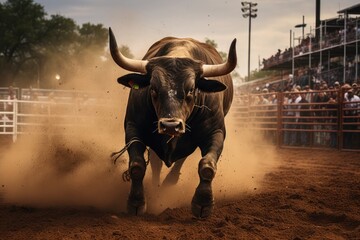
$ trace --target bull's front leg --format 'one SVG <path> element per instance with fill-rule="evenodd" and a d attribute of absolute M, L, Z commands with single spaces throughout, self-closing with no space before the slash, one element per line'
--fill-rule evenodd
<path fill-rule="evenodd" d="M 200 178 L 200 182 L 196 190 L 192 200 L 192 212 L 195 217 L 205 218 L 211 215 L 213 208 L 214 204 L 214 200 L 211 183 L 216 174 L 217 162 L 223 149 L 224 135 L 222 130 L 217 130 L 205 144 L 200 146 L 202 154 L 202 158 L 199 163 L 198 169 L 198 173 Z"/>
<path fill-rule="evenodd" d="M 144 158 L 144 154 L 146 147 L 141 141 L 136 141 L 132 143 L 128 149 L 129 159 L 129 171 L 131 182 L 131 187 L 127 203 L 127 209 L 129 214 L 138 215 L 144 213 L 146 210 L 146 205 L 144 192 L 143 179 L 145 175 L 146 169 L 146 163 Z M 133 139 L 140 139 L 131 134 L 127 134 L 126 138 L 126 142 L 129 143 Z"/>

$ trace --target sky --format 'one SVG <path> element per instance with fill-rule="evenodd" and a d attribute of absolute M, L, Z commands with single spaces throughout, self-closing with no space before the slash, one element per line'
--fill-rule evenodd
<path fill-rule="evenodd" d="M 112 27 L 119 45 L 127 45 L 136 58 L 142 58 L 151 44 L 166 36 L 183 37 L 190 37 L 202 41 L 207 38 L 216 41 L 219 51 L 227 52 L 232 40 L 237 37 L 238 70 L 241 76 L 247 75 L 248 61 L 248 48 L 249 18 L 242 17 L 241 0 L 112 0 L 33 0 L 43 6 L 49 15 L 58 14 L 74 19 L 78 25 L 89 22 L 95 24 L 101 23 L 106 27 Z M 290 47 L 290 28 L 295 32 L 295 37 L 302 35 L 302 28 L 294 28 L 296 24 L 301 24 L 304 16 L 306 25 L 305 33 L 310 33 L 310 28 L 315 29 L 315 0 L 251 0 L 257 3 L 257 17 L 251 20 L 251 71 L 259 67 L 259 59 L 267 58 L 276 53 L 278 49 L 283 50 Z M 321 0 L 321 19 L 337 17 L 337 11 L 359 3 L 359 0 Z"/>

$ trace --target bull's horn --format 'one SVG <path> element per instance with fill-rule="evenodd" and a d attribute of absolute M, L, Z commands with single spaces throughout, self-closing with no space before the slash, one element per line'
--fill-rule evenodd
<path fill-rule="evenodd" d="M 213 77 L 220 76 L 228 74 L 235 68 L 237 63 L 236 46 L 236 37 L 232 42 L 229 50 L 228 57 L 227 61 L 224 63 L 215 65 L 211 65 L 205 64 L 202 66 L 203 70 L 203 72 L 202 76 L 205 77 Z"/>
<path fill-rule="evenodd" d="M 143 60 L 135 60 L 125 57 L 119 50 L 116 41 L 115 37 L 110 27 L 109 30 L 109 42 L 111 55 L 113 59 L 120 67 L 129 71 L 135 72 L 146 73 L 146 66 L 148 62 L 149 61 Z"/>

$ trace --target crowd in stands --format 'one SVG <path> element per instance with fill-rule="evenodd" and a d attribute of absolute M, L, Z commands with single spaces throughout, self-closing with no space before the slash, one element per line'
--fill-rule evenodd
<path fill-rule="evenodd" d="M 279 49 L 276 54 L 267 59 L 263 59 L 262 63 L 264 68 L 267 69 L 274 65 L 278 65 L 284 62 L 292 61 L 293 51 L 295 56 L 301 55 L 309 52 L 327 48 L 343 44 L 345 43 L 345 34 L 346 36 L 346 44 L 360 38 L 360 27 L 358 27 L 356 23 L 357 19 L 349 19 L 347 25 L 346 30 L 340 26 L 340 30 L 337 28 L 334 30 L 330 28 L 327 31 L 324 25 L 323 32 L 321 39 L 319 36 L 315 38 L 310 34 L 306 38 L 304 37 L 298 45 L 293 48 L 291 47 L 283 51 L 283 52 Z"/>
<path fill-rule="evenodd" d="M 337 81 L 330 85 L 323 80 L 313 86 L 316 88 L 311 88 L 310 85 L 292 85 L 283 92 L 278 92 L 268 84 L 262 89 L 257 89 L 251 94 L 241 94 L 237 99 L 239 105 L 247 106 L 254 112 L 252 124 L 257 121 L 262 122 L 261 127 L 265 129 L 270 128 L 277 129 L 276 115 L 273 110 L 282 107 L 283 144 L 291 146 L 326 146 L 334 148 L 338 147 L 338 132 L 341 120 L 343 119 L 342 125 L 343 135 L 343 147 L 350 148 L 360 149 L 360 87 L 357 83 L 347 84 L 341 84 Z M 253 106 L 259 106 L 255 111 Z M 270 117 L 274 118 L 264 118 L 264 116 Z"/>
<path fill-rule="evenodd" d="M 334 89 L 335 82 L 342 82 L 337 79 L 343 79 L 344 75 L 344 71 L 343 67 L 336 64 L 337 63 L 332 63 L 331 66 L 320 66 L 310 69 L 307 67 L 300 67 L 294 71 L 294 75 L 290 74 L 289 73 L 289 77 L 281 81 L 277 81 L 272 83 L 270 82 L 264 86 L 260 86 L 252 88 L 246 90 L 255 93 L 261 93 L 262 88 L 266 88 L 272 91 L 279 92 L 291 91 L 296 86 L 302 89 L 307 86 L 314 90 L 319 90 L 324 87 L 324 83 L 326 85 L 325 87 L 329 89 Z M 345 70 L 345 74 L 346 84 L 352 85 L 353 83 L 360 84 L 360 62 L 356 63 L 355 59 L 349 60 Z M 358 73 L 356 73 L 356 69 L 358 69 Z"/>

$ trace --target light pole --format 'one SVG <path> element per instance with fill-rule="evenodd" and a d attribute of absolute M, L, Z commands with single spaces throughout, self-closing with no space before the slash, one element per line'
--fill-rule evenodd
<path fill-rule="evenodd" d="M 302 28 L 302 39 L 304 39 L 304 29 L 307 25 L 305 22 L 305 18 L 306 17 L 302 16 L 302 21 L 303 19 L 302 24 L 299 24 L 295 25 L 295 28 Z"/>
<path fill-rule="evenodd" d="M 243 6 L 241 9 L 243 13 L 243 17 L 246 18 L 248 17 L 249 19 L 249 24 L 248 49 L 248 81 L 250 81 L 250 60 L 251 42 L 251 19 L 257 17 L 257 13 L 256 15 L 257 9 L 255 8 L 257 5 L 257 3 L 247 2 L 241 2 L 242 6 Z"/>
<path fill-rule="evenodd" d="M 312 49 L 312 40 L 313 36 L 311 32 L 311 28 L 310 27 L 310 32 L 311 33 L 307 34 L 309 38 L 309 52 L 308 50 L 309 54 L 309 65 L 308 80 L 308 85 L 311 86 L 311 73 L 310 75 L 311 71 L 312 61 L 311 57 Z"/>

